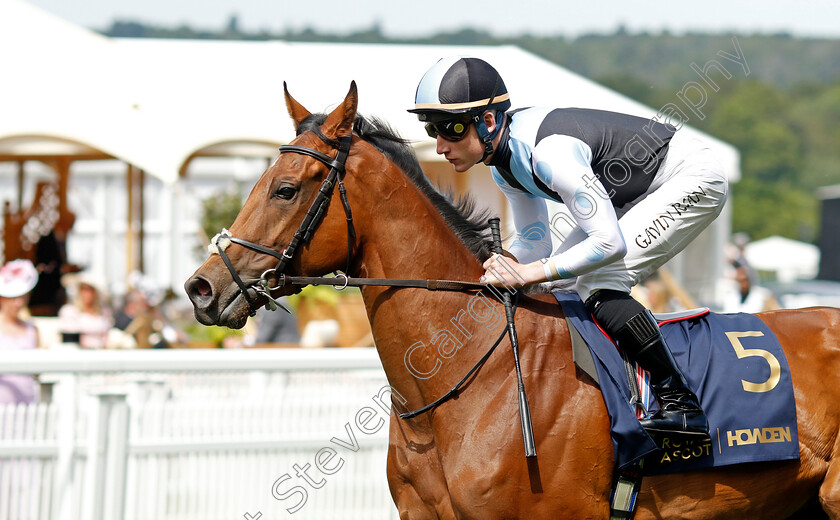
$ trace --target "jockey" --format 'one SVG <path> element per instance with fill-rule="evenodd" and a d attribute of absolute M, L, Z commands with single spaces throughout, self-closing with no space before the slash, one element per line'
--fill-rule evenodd
<path fill-rule="evenodd" d="M 647 430 L 708 436 L 708 420 L 665 342 L 654 317 L 630 295 L 631 288 L 678 253 L 719 215 L 727 197 L 728 183 L 720 165 L 702 143 L 669 124 L 623 114 L 592 109 L 536 107 L 507 111 L 512 106 L 503 80 L 493 66 L 477 58 L 453 57 L 441 59 L 423 76 L 417 88 L 414 110 L 430 136 L 437 139 L 436 152 L 446 158 L 457 172 L 465 172 L 478 162 L 491 166 L 492 177 L 511 205 L 516 233 L 509 252 L 515 259 L 494 255 L 485 262 L 482 283 L 515 287 L 560 279 L 573 286 L 600 327 L 633 360 L 650 373 L 651 384 L 661 410 L 641 423 Z M 565 204 L 571 216 L 566 227 L 558 226 L 558 219 L 549 220 L 547 199 Z M 562 236 L 562 243 L 553 251 L 551 233 Z"/>

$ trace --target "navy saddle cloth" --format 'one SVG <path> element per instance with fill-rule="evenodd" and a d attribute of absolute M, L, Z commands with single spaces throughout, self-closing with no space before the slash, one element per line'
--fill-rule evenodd
<path fill-rule="evenodd" d="M 785 356 L 775 335 L 761 320 L 750 314 L 709 314 L 660 324 L 660 328 L 675 359 L 698 398 L 709 420 L 711 439 L 704 441 L 688 441 L 678 438 L 659 439 L 657 443 L 639 424 L 622 358 L 616 347 L 594 322 L 576 293 L 554 292 L 567 318 L 582 335 L 590 349 L 609 414 L 616 465 L 621 469 L 644 458 L 644 474 L 671 473 L 709 467 L 761 461 L 795 460 L 799 458 L 795 404 L 791 378 Z"/>

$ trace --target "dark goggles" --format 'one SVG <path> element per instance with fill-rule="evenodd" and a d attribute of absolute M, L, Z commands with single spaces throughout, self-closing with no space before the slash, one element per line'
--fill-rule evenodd
<path fill-rule="evenodd" d="M 472 118 L 462 119 L 437 122 L 430 122 L 425 124 L 426 133 L 431 137 L 436 139 L 439 134 L 444 139 L 448 141 L 460 141 L 466 134 L 471 123 L 472 125 Z"/>

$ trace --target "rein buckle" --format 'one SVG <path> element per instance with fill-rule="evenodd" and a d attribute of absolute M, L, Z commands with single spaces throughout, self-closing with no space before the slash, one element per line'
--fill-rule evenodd
<path fill-rule="evenodd" d="M 257 292 L 263 294 L 267 299 L 265 307 L 267 310 L 274 311 L 280 308 L 290 314 L 292 312 L 278 300 L 271 296 L 271 291 L 283 287 L 285 284 L 285 275 L 278 275 L 281 283 L 273 288 L 269 287 L 269 283 L 265 276 L 270 272 L 277 272 L 273 269 L 268 269 L 260 276 L 259 287 L 254 288 Z"/>

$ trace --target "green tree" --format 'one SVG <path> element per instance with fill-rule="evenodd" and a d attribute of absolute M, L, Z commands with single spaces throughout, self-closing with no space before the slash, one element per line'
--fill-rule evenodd
<path fill-rule="evenodd" d="M 791 115 L 802 138 L 805 151 L 805 162 L 802 173 L 802 181 L 804 186 L 810 189 L 840 183 L 840 112 L 840 81 L 836 81 L 832 86 L 814 88 L 813 84 L 802 88 L 801 93 L 793 102 L 790 109 Z"/>
<path fill-rule="evenodd" d="M 808 241 L 814 240 L 818 224 L 817 211 L 818 204 L 812 192 L 797 187 L 789 182 L 769 183 L 750 177 L 745 177 L 739 182 L 731 186 L 731 196 L 733 211 L 732 232 L 747 232 L 752 239 L 756 240 L 775 235 L 780 235 L 797 240 Z"/>
<path fill-rule="evenodd" d="M 813 193 L 802 185 L 802 173 L 805 162 L 802 140 L 796 129 L 795 121 L 790 115 L 788 98 L 773 87 L 749 80 L 738 85 L 715 105 L 709 117 L 708 130 L 714 135 L 736 146 L 741 154 L 742 180 L 732 187 L 733 213 L 733 231 L 746 231 L 754 240 L 772 235 L 780 235 L 795 239 L 810 241 L 814 239 L 817 208 Z"/>
<path fill-rule="evenodd" d="M 200 223 L 203 234 L 202 244 L 198 248 L 199 256 L 206 255 L 206 246 L 211 238 L 225 228 L 229 228 L 238 214 L 244 203 L 240 185 L 236 184 L 232 187 L 201 200 L 202 214 Z"/>
<path fill-rule="evenodd" d="M 600 84 L 612 89 L 651 107 L 661 107 L 672 99 L 672 94 L 657 88 L 657 83 L 640 79 L 636 76 L 620 72 L 600 77 L 595 80 Z"/>
<path fill-rule="evenodd" d="M 709 117 L 708 130 L 714 135 L 738 147 L 742 157 L 742 170 L 745 177 L 758 179 L 767 182 L 774 182 L 783 180 L 794 181 L 801 170 L 803 163 L 802 144 L 799 136 L 794 129 L 794 123 L 787 111 L 789 102 L 782 93 L 770 86 L 750 81 L 741 83 L 735 90 L 716 105 Z"/>

